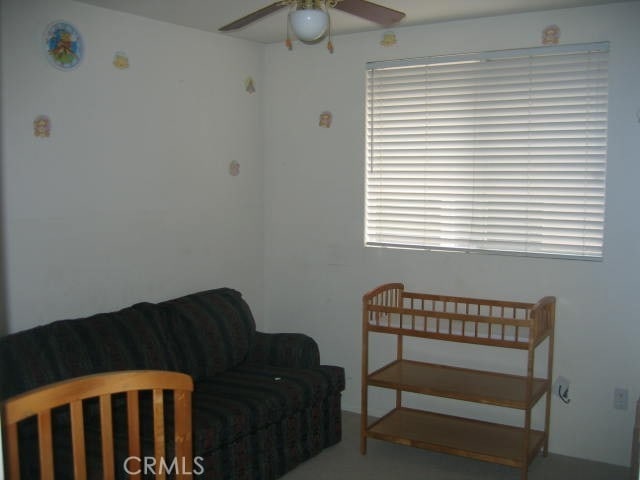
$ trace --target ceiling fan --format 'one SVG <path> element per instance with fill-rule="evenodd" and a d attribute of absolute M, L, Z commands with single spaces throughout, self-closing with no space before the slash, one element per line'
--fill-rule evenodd
<path fill-rule="evenodd" d="M 245 16 L 220 28 L 219 31 L 230 31 L 242 28 L 266 16 L 286 7 L 290 8 L 287 27 L 291 26 L 294 33 L 298 39 L 306 43 L 313 43 L 330 33 L 330 25 L 329 8 L 334 8 L 373 22 L 383 26 L 389 26 L 404 18 L 405 13 L 364 0 L 280 0 Z M 292 47 L 287 28 L 287 39 L 286 44 L 290 50 Z M 329 38 L 328 49 L 333 53 L 333 47 Z"/>

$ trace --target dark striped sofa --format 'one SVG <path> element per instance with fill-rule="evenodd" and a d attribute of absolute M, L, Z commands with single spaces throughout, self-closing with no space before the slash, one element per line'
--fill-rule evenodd
<path fill-rule="evenodd" d="M 0 338 L 0 400 L 46 384 L 88 374 L 118 370 L 151 369 L 180 371 L 192 375 L 195 385 L 193 404 L 194 456 L 200 457 L 199 479 L 275 479 L 341 439 L 341 418 L 340 399 L 345 380 L 342 367 L 320 365 L 317 342 L 304 334 L 292 333 L 269 334 L 257 331 L 251 311 L 239 292 L 226 288 L 197 293 L 157 304 L 140 303 L 117 312 L 100 314 L 86 318 L 58 321 Z M 26 425 L 21 435 L 21 450 L 28 452 L 35 439 L 35 430 Z M 25 459 L 26 478 L 37 477 L 37 459 Z M 64 472 L 66 462 L 56 464 L 57 478 L 72 478 L 71 472 Z M 88 467 L 97 479 L 102 468 L 96 464 Z M 64 439 L 55 442 L 65 452 Z M 124 467 L 117 468 L 125 479 Z M 64 417 L 53 420 L 64 424 Z"/>

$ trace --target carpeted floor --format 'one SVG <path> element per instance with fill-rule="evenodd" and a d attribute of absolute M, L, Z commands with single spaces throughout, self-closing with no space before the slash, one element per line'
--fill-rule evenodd
<path fill-rule="evenodd" d="M 363 456 L 359 452 L 359 414 L 343 412 L 343 439 L 341 443 L 324 451 L 284 476 L 283 480 L 387 480 L 391 479 L 416 480 L 520 480 L 520 471 L 514 468 L 408 447 L 370 439 L 368 441 L 367 455 Z M 629 474 L 628 468 L 551 454 L 547 457 L 540 456 L 533 461 L 529 469 L 529 480 L 628 480 Z"/>

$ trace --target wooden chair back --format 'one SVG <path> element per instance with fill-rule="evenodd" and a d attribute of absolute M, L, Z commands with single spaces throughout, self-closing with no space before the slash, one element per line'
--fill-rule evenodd
<path fill-rule="evenodd" d="M 18 423 L 30 417 L 37 416 L 40 480 L 54 480 L 54 465 L 52 423 L 52 409 L 67 405 L 69 409 L 74 476 L 75 480 L 85 480 L 87 476 L 83 400 L 99 398 L 102 469 L 104 480 L 113 480 L 116 476 L 116 466 L 114 462 L 113 395 L 119 393 L 126 395 L 127 440 L 129 457 L 141 458 L 140 405 L 140 391 L 152 391 L 154 452 L 155 465 L 160 465 L 163 460 L 167 465 L 164 413 L 164 390 L 173 390 L 174 418 L 174 451 L 179 467 L 175 472 L 175 479 L 191 478 L 192 466 L 192 429 L 191 396 L 193 389 L 193 382 L 190 376 L 176 372 L 143 370 L 104 373 L 80 377 L 48 385 L 16 396 L 5 401 L 2 406 L 2 417 L 8 480 L 20 480 L 20 459 L 18 445 Z M 139 480 L 144 472 L 137 463 L 130 478 Z M 166 469 L 155 470 L 156 478 L 164 480 L 167 474 Z"/>

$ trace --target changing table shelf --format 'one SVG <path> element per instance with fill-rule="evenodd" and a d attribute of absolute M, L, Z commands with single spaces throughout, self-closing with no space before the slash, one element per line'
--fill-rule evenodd
<path fill-rule="evenodd" d="M 534 404 L 545 394 L 549 382 L 545 379 L 533 378 L 533 390 L 531 396 L 527 398 L 527 377 L 500 373 L 468 369 L 408 360 L 398 360 L 369 375 L 368 385 L 394 389 L 485 404 L 524 409 Z"/>
<path fill-rule="evenodd" d="M 400 408 L 394 410 L 369 427 L 368 433 L 369 437 L 409 446 L 422 448 L 515 467 L 525 467 L 541 448 L 544 441 L 544 431 L 529 430 L 528 458 L 523 461 L 522 456 L 524 429 L 520 428 L 405 408 Z"/>

